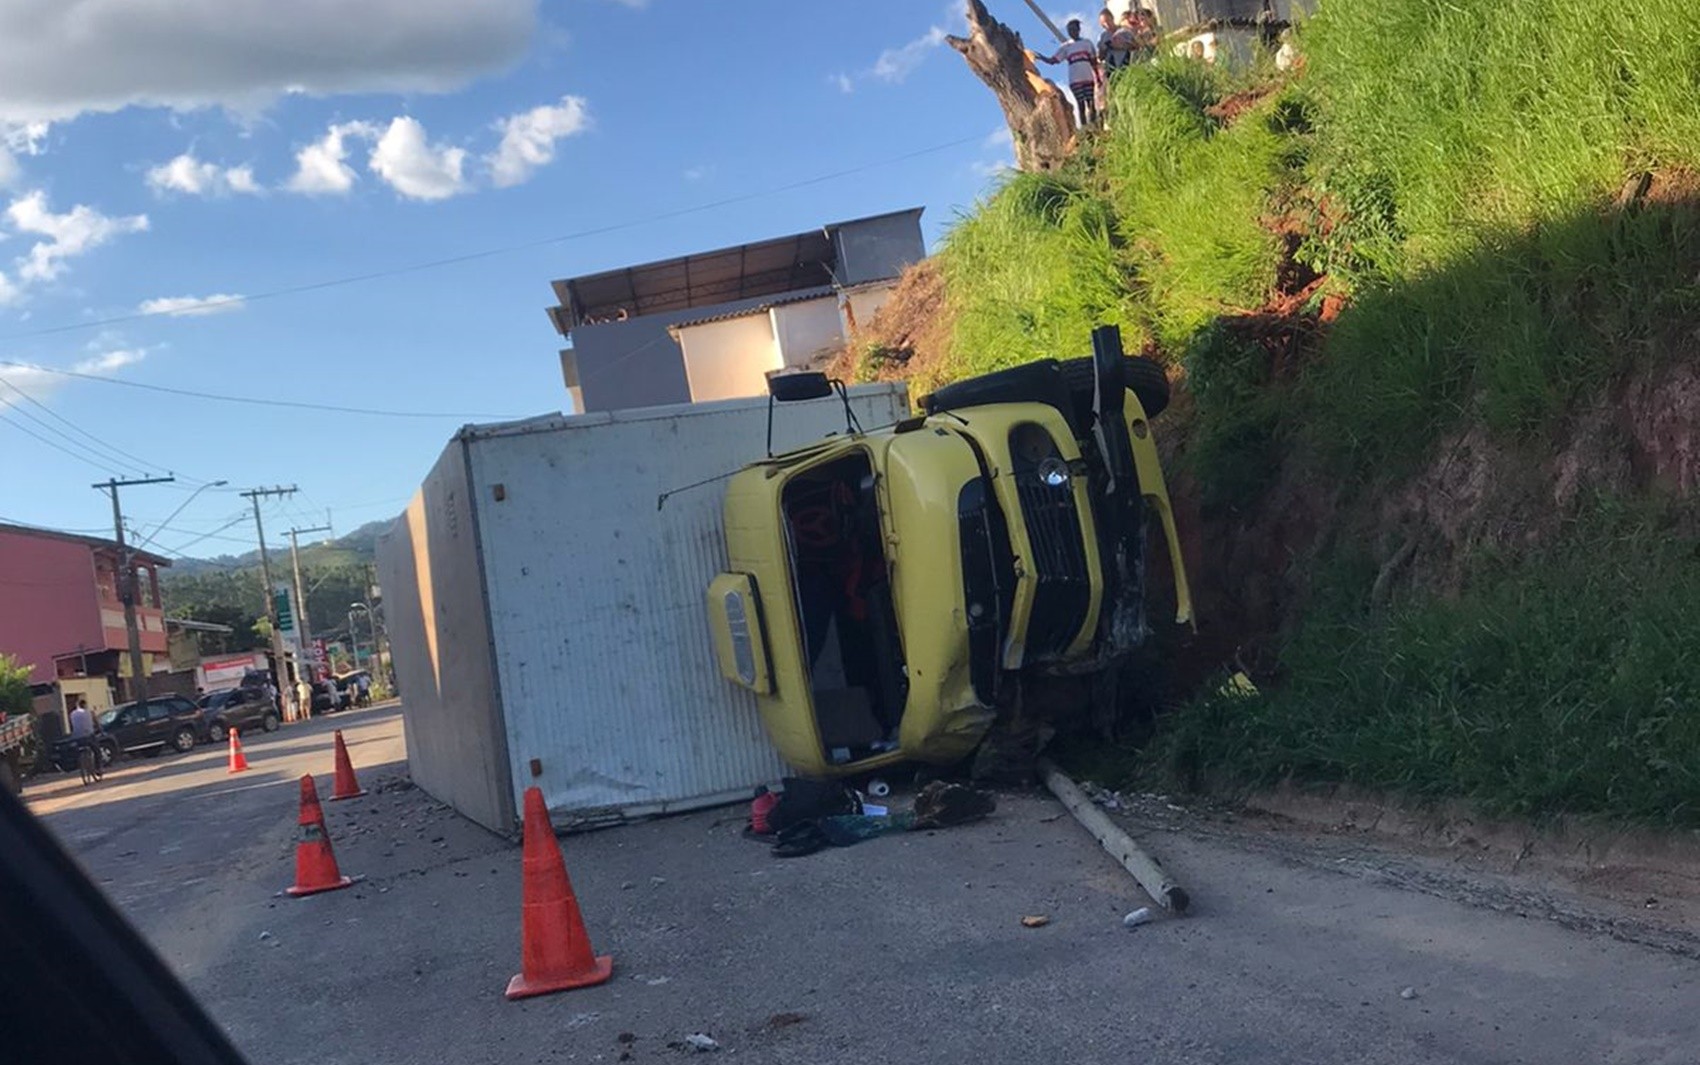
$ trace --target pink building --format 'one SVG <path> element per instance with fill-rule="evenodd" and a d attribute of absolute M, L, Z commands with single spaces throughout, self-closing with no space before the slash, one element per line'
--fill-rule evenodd
<path fill-rule="evenodd" d="M 128 674 L 127 643 L 123 605 L 119 595 L 121 565 L 117 545 L 108 540 L 0 523 L 0 653 L 12 654 L 31 667 L 31 683 L 49 683 L 58 676 Z M 153 658 L 167 653 L 167 641 L 157 571 L 170 560 L 144 551 L 131 552 L 137 573 L 138 621 L 145 668 L 151 671 Z"/>

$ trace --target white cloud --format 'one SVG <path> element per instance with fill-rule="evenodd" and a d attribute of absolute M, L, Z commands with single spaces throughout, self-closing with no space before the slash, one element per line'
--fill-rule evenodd
<path fill-rule="evenodd" d="M 475 77 L 509 67 L 522 58 L 537 28 L 539 0 L 186 0 L 8 0 L 0 6 L 0 121 L 25 122 L 67 119 L 87 111 L 113 111 L 132 105 L 192 108 L 216 105 L 251 111 L 291 92 L 319 95 L 361 92 L 441 92 L 456 89 Z"/>
<path fill-rule="evenodd" d="M 849 75 L 842 73 L 837 73 L 828 76 L 828 83 L 837 87 L 843 94 L 850 94 L 854 92 L 855 85 L 853 80 Z"/>
<path fill-rule="evenodd" d="M 430 144 L 424 126 L 411 116 L 396 117 L 378 140 L 369 158 L 370 169 L 405 197 L 427 201 L 444 199 L 469 190 L 463 172 L 466 149 Z"/>
<path fill-rule="evenodd" d="M 923 35 L 903 45 L 883 51 L 876 60 L 869 73 L 875 78 L 890 83 L 901 83 L 920 66 L 934 49 L 943 43 L 947 34 L 944 28 L 934 25 Z"/>
<path fill-rule="evenodd" d="M 562 96 L 558 104 L 541 106 L 500 120 L 496 125 L 503 135 L 496 150 L 485 158 L 495 185 L 503 188 L 527 181 L 535 171 L 553 160 L 557 140 L 585 131 L 590 122 L 586 101 L 579 96 Z"/>
<path fill-rule="evenodd" d="M 376 131 L 369 123 L 357 121 L 332 125 L 323 138 L 300 149 L 296 155 L 297 169 L 285 185 L 288 190 L 309 195 L 343 194 L 348 192 L 357 180 L 355 172 L 347 163 L 347 140 L 351 137 L 370 138 Z"/>
<path fill-rule="evenodd" d="M 705 164 L 690 167 L 683 171 L 683 176 L 686 181 L 695 182 L 714 175 L 714 166 Z"/>
<path fill-rule="evenodd" d="M 91 353 L 66 368 L 72 373 L 106 376 L 142 361 L 147 355 L 147 348 L 115 346 L 122 342 L 108 336 L 91 343 L 87 350 Z M 0 364 L 0 379 L 38 400 L 44 399 L 54 389 L 67 383 L 70 379 L 45 367 L 27 364 L 9 365 Z M 16 401 L 15 395 L 0 389 L 0 405 L 13 405 Z"/>
<path fill-rule="evenodd" d="M 998 127 L 987 136 L 983 142 L 983 147 L 988 149 L 1005 148 L 1013 148 L 1013 135 L 1007 124 Z"/>
<path fill-rule="evenodd" d="M 77 205 L 65 214 L 54 214 L 48 206 L 45 192 L 35 190 L 12 202 L 5 213 L 13 226 L 21 232 L 49 238 L 33 245 L 26 257 L 19 259 L 18 276 L 27 281 L 52 281 L 65 270 L 65 261 L 101 245 L 121 234 L 145 231 L 149 224 L 146 215 L 122 217 L 107 216 L 85 205 Z"/>
<path fill-rule="evenodd" d="M 199 160 L 189 153 L 182 153 L 168 162 L 149 169 L 146 175 L 147 184 L 157 193 L 175 192 L 199 196 L 222 196 L 232 194 L 258 194 L 261 190 L 249 166 L 223 167 L 215 163 Z"/>
<path fill-rule="evenodd" d="M 214 294 L 203 297 L 164 297 L 147 300 L 138 305 L 138 312 L 145 315 L 159 315 L 175 317 L 203 316 L 240 310 L 244 305 L 244 297 L 236 294 Z"/>
<path fill-rule="evenodd" d="M 0 188 L 11 188 L 18 184 L 23 173 L 17 159 L 18 155 L 35 156 L 43 152 L 43 143 L 50 127 L 48 122 L 30 122 L 26 123 L 0 123 Z M 4 296 L 0 294 L 0 302 L 4 302 Z"/>
<path fill-rule="evenodd" d="M 146 357 L 146 348 L 129 348 L 107 350 L 79 361 L 72 366 L 73 372 L 98 375 L 105 375 L 141 361 Z"/>

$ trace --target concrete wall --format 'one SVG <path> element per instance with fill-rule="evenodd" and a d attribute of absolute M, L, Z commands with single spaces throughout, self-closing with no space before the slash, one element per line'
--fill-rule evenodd
<path fill-rule="evenodd" d="M 775 343 L 770 318 L 765 313 L 749 315 L 691 326 L 678 331 L 679 342 L 683 349 L 691 402 L 705 402 L 766 394 L 766 373 L 783 365 Z"/>
<path fill-rule="evenodd" d="M 841 310 L 846 332 L 868 328 L 877 312 L 888 302 L 897 284 L 893 282 L 888 284 L 866 286 L 844 293 Z"/>
<path fill-rule="evenodd" d="M 517 814 L 493 665 L 493 654 L 480 564 L 475 509 L 464 446 L 458 438 L 443 453 L 403 515 L 377 540 L 376 558 L 395 670 L 403 702 L 410 773 L 417 786 L 486 827 L 505 834 L 515 829 Z"/>
<path fill-rule="evenodd" d="M 841 349 L 845 341 L 843 324 L 837 296 L 827 296 L 820 299 L 788 304 L 771 308 L 769 312 L 772 334 L 776 341 L 781 362 L 787 368 L 806 367 L 819 358 L 832 356 Z M 765 381 L 763 391 L 752 395 L 765 394 Z"/>
<path fill-rule="evenodd" d="M 689 402 L 691 397 L 683 354 L 668 332 L 668 327 L 678 323 L 761 306 L 775 298 L 769 295 L 615 322 L 578 326 L 572 330 L 571 361 L 576 364 L 576 382 L 568 380 L 569 391 L 576 383 L 584 412 L 626 409 Z"/>
<path fill-rule="evenodd" d="M 871 281 L 896 277 L 909 265 L 925 257 L 925 245 L 920 224 L 920 211 L 843 224 L 834 231 L 837 247 L 836 281 L 843 288 Z"/>
<path fill-rule="evenodd" d="M 55 679 L 54 655 L 74 651 L 81 645 L 94 652 L 105 647 L 91 549 L 87 544 L 0 530 L 0 653 L 12 654 L 31 667 L 30 683 L 46 683 Z"/>

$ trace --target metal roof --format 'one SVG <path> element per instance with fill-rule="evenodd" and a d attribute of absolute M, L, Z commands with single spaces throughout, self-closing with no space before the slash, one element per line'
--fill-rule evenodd
<path fill-rule="evenodd" d="M 33 537 L 55 539 L 80 543 L 90 547 L 114 551 L 118 551 L 118 544 L 112 540 L 58 531 L 34 526 L 0 523 L 0 533 L 7 532 Z M 128 549 L 133 559 L 152 563 L 157 566 L 169 567 L 172 563 L 172 559 L 130 546 Z"/>
<path fill-rule="evenodd" d="M 751 243 L 556 281 L 552 285 L 561 306 L 549 309 L 550 319 L 563 335 L 578 325 L 618 320 L 832 285 L 838 256 L 833 235 L 840 228 L 874 220 L 921 212 L 919 207 L 826 225 L 822 228 Z"/>
<path fill-rule="evenodd" d="M 679 322 L 669 326 L 669 332 L 675 334 L 681 329 L 767 313 L 774 308 L 799 303 L 813 301 L 834 296 L 836 291 L 832 286 L 823 286 L 803 292 L 793 294 L 746 308 Z"/>

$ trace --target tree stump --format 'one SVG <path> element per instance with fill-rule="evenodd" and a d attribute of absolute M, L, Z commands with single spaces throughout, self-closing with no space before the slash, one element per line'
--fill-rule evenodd
<path fill-rule="evenodd" d="M 991 89 L 1001 105 L 1013 138 L 1018 169 L 1031 172 L 1047 172 L 1059 169 L 1074 150 L 1076 138 L 1070 103 L 1062 91 L 1040 73 L 1017 32 L 991 16 L 982 0 L 966 0 L 970 33 L 968 37 L 947 36 L 946 42 L 964 57 L 974 74 Z"/>

